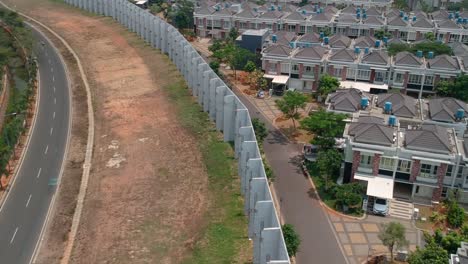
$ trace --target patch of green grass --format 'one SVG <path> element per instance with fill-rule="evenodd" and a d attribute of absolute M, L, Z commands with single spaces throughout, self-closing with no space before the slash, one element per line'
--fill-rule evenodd
<path fill-rule="evenodd" d="M 252 250 L 247 235 L 247 219 L 243 213 L 243 201 L 240 191 L 240 186 L 232 146 L 228 143 L 223 142 L 221 134 L 215 130 L 214 125 L 207 115 L 191 96 L 185 84 L 179 77 L 171 84 L 163 88 L 171 101 L 177 107 L 177 115 L 181 124 L 197 138 L 199 147 L 203 157 L 203 161 L 206 167 L 209 179 L 209 189 L 212 202 L 205 217 L 207 225 L 195 246 L 192 256 L 188 257 L 183 263 L 239 263 L 239 259 Z M 250 260 L 251 253 L 247 256 Z"/>

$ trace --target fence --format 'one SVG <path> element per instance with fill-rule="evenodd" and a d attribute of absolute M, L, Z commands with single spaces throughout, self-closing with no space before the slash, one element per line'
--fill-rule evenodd
<path fill-rule="evenodd" d="M 203 107 L 204 111 L 209 113 L 210 118 L 216 125 L 217 130 L 222 131 L 224 135 L 224 141 L 234 141 L 235 154 L 238 161 L 238 171 L 241 178 L 241 191 L 245 202 L 244 211 L 249 220 L 248 235 L 253 241 L 253 263 L 258 264 L 268 263 L 283 264 L 290 263 L 277 214 L 272 198 L 249 113 L 247 109 L 238 98 L 214 72 L 187 40 L 180 34 L 176 28 L 148 12 L 125 0 L 65 0 L 68 4 L 101 15 L 110 16 L 126 27 L 140 36 L 145 41 L 168 55 L 184 77 L 193 95 Z"/>

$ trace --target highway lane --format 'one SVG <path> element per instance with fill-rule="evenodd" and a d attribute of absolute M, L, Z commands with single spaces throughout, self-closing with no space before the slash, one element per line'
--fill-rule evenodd
<path fill-rule="evenodd" d="M 34 29 L 33 34 L 38 43 L 34 49 L 38 62 L 40 74 L 40 101 L 38 107 L 36 123 L 21 167 L 18 172 L 16 180 L 9 192 L 8 196 L 0 210 L 0 263 L 17 264 L 30 263 L 47 215 L 48 210 L 57 186 L 55 184 L 58 180 L 64 159 L 69 131 L 70 107 L 70 100 L 68 84 L 65 68 L 56 51 L 46 39 Z M 41 45 L 41 41 L 46 44 Z"/>

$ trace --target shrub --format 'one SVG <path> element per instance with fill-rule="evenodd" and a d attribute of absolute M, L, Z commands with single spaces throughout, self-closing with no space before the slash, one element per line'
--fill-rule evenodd
<path fill-rule="evenodd" d="M 449 206 L 447 214 L 447 220 L 450 226 L 455 227 L 453 228 L 458 228 L 462 226 L 465 218 L 465 210 L 461 207 L 454 201 L 452 201 Z"/>
<path fill-rule="evenodd" d="M 290 257 L 295 256 L 299 248 L 299 246 L 301 242 L 300 238 L 293 225 L 289 224 L 284 224 L 282 227 L 283 234 L 287 249 Z"/>
<path fill-rule="evenodd" d="M 218 61 L 213 61 L 209 63 L 210 68 L 218 75 L 219 74 L 219 70 L 220 64 Z"/>
<path fill-rule="evenodd" d="M 248 72 L 252 72 L 256 70 L 256 66 L 254 62 L 252 61 L 248 61 L 244 67 L 244 71 Z"/>

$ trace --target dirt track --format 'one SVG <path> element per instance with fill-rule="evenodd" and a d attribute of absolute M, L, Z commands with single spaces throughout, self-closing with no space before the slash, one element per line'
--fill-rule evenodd
<path fill-rule="evenodd" d="M 177 78 L 175 69 L 167 59 L 139 41 L 109 18 L 83 15 L 81 11 L 42 0 L 9 0 L 31 15 L 48 25 L 64 37 L 79 54 L 92 87 L 96 121 L 96 139 L 94 143 L 94 155 L 88 193 L 75 247 L 73 251 L 72 263 L 156 263 L 178 263 L 188 254 L 203 223 L 202 217 L 209 202 L 207 195 L 207 175 L 193 136 L 184 130 L 176 120 L 173 108 L 159 88 Z M 61 249 L 67 237 L 67 229 L 69 225 L 79 181 L 83 147 L 82 129 L 87 123 L 78 116 L 70 156 L 67 165 L 67 172 L 64 178 L 64 188 L 60 193 L 51 228 L 47 233 L 45 242 L 39 258 L 39 263 L 55 263 L 59 261 Z M 79 114 L 83 107 L 82 98 L 75 95 L 74 100 Z M 74 76 L 74 88 L 82 97 L 79 79 Z M 69 60 L 69 67 L 75 73 L 73 63 Z M 135 41 L 130 44 L 127 39 Z"/>

